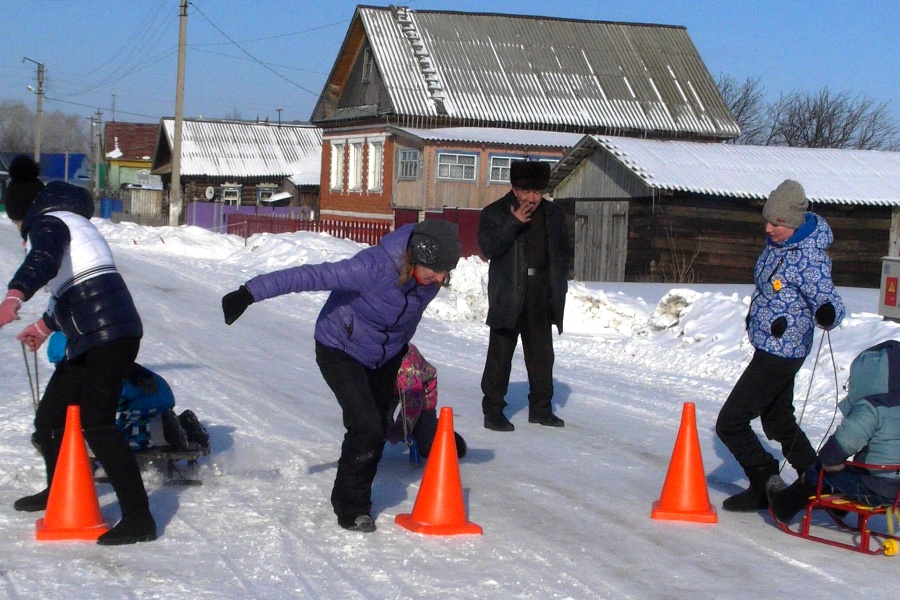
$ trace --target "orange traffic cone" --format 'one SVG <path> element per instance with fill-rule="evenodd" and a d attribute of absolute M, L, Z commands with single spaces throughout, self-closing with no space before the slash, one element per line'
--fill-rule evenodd
<path fill-rule="evenodd" d="M 36 539 L 41 541 L 54 540 L 95 540 L 109 529 L 102 517 L 94 483 L 92 470 L 83 436 L 80 418 L 80 406 L 70 405 L 67 410 L 65 428 L 56 469 L 50 489 L 45 517 L 36 521 Z"/>
<path fill-rule="evenodd" d="M 476 524 L 467 521 L 464 502 L 454 434 L 452 408 L 442 407 L 432 450 L 426 464 L 421 486 L 411 514 L 399 514 L 394 518 L 397 524 L 414 532 L 433 535 L 483 534 L 482 528 Z"/>
<path fill-rule="evenodd" d="M 651 518 L 663 520 L 677 520 L 710 523 L 717 523 L 716 509 L 710 504 L 696 426 L 695 407 L 694 403 L 686 402 L 683 408 L 682 420 L 660 499 L 652 504 Z"/>

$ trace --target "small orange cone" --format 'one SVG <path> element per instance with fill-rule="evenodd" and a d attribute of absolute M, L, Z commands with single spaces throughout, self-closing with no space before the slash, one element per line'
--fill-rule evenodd
<path fill-rule="evenodd" d="M 50 489 L 45 517 L 36 521 L 36 539 L 41 541 L 56 540 L 95 540 L 109 529 L 102 517 L 94 483 L 92 470 L 83 436 L 80 418 L 80 406 L 70 405 L 67 410 L 65 428 L 56 469 Z"/>
<path fill-rule="evenodd" d="M 397 524 L 414 532 L 433 535 L 483 534 L 482 528 L 476 524 L 467 521 L 465 509 L 454 434 L 452 407 L 442 407 L 432 450 L 426 464 L 420 489 L 411 514 L 399 514 L 394 518 Z"/>
<path fill-rule="evenodd" d="M 708 523 L 717 523 L 717 515 L 714 507 L 710 504 L 696 426 L 695 407 L 694 403 L 686 402 L 683 408 L 682 420 L 660 499 L 652 504 L 651 518 L 663 520 L 677 520 Z"/>

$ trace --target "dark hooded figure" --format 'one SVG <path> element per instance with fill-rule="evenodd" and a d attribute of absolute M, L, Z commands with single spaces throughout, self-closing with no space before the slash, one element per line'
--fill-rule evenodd
<path fill-rule="evenodd" d="M 97 540 L 101 545 L 120 545 L 157 539 L 156 528 L 136 459 L 121 431 L 116 426 L 116 410 L 123 385 L 138 353 L 143 330 L 141 320 L 124 281 L 115 266 L 109 246 L 89 220 L 95 207 L 88 191 L 61 181 L 44 185 L 39 179 L 39 166 L 27 156 L 17 156 L 10 166 L 10 180 L 5 197 L 6 211 L 26 242 L 27 255 L 9 283 L 5 299 L 0 304 L 0 328 L 18 319 L 20 306 L 46 285 L 52 294 L 46 312 L 16 337 L 31 350 L 35 352 L 54 331 L 61 330 L 67 338 L 65 356 L 52 375 L 36 410 L 34 441 L 40 446 L 46 465 L 48 487 L 34 495 L 18 499 L 13 506 L 19 511 L 40 511 L 46 508 L 63 434 L 68 404 L 79 404 L 84 437 L 109 478 L 121 507 L 122 520 Z"/>

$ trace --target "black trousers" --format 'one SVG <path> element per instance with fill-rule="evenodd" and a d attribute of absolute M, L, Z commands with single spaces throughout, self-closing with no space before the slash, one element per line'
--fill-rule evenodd
<path fill-rule="evenodd" d="M 138 354 L 140 338 L 121 338 L 94 348 L 71 360 L 65 359 L 57 364 L 37 409 L 34 422 L 38 439 L 47 439 L 58 435 L 64 429 L 68 405 L 79 405 L 81 421 L 85 440 L 108 476 L 119 501 L 123 515 L 145 510 L 148 506 L 148 500 L 136 459 L 124 436 L 116 426 L 116 410 L 124 383 Z M 56 456 L 45 456 L 49 480 L 56 465 Z M 59 453 L 58 443 L 47 445 L 50 452 Z"/>
<path fill-rule="evenodd" d="M 522 343 L 529 384 L 529 416 L 542 416 L 552 412 L 551 402 L 553 395 L 552 371 L 555 358 L 552 342 L 552 328 L 547 288 L 540 282 L 527 286 L 524 307 L 513 329 L 491 328 L 488 349 L 481 385 L 483 394 L 482 408 L 485 415 L 501 412 L 506 407 L 505 397 L 507 393 L 513 356 L 520 336 Z"/>
<path fill-rule="evenodd" d="M 316 342 L 316 360 L 324 379 L 335 395 L 343 413 L 343 424 L 346 429 L 331 499 L 335 514 L 341 519 L 349 519 L 371 513 L 371 488 L 383 450 L 393 397 L 393 390 L 402 359 L 406 352 L 406 347 L 379 369 L 368 369 L 345 352 L 327 347 Z"/>
<path fill-rule="evenodd" d="M 805 358 L 791 359 L 776 356 L 757 349 L 750 363 L 741 376 L 720 411 L 716 425 L 717 435 L 745 470 L 768 465 L 776 461 L 774 457 L 767 451 L 751 428 L 750 422 L 758 416 L 767 439 L 775 441 L 781 445 L 783 455 L 798 472 L 803 472 L 816 461 L 816 454 L 807 437 L 796 422 L 793 403 L 794 379 Z"/>

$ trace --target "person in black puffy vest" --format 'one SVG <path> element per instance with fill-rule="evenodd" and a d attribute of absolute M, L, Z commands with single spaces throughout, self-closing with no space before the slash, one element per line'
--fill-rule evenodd
<path fill-rule="evenodd" d="M 26 242 L 26 257 L 10 280 L 4 301 L 0 302 L 0 329 L 18 318 L 20 306 L 46 285 L 52 294 L 46 312 L 16 337 L 32 351 L 36 351 L 53 331 L 60 330 L 67 336 L 66 359 L 53 373 L 36 411 L 34 440 L 41 446 L 46 466 L 48 487 L 36 494 L 16 500 L 14 507 L 21 511 L 45 510 L 60 448 L 68 404 L 79 404 L 84 437 L 107 474 L 119 501 L 123 519 L 97 540 L 100 545 L 120 545 L 157 539 L 156 527 L 136 459 L 121 431 L 116 426 L 116 409 L 124 382 L 136 358 L 143 333 L 141 320 L 126 284 L 115 266 L 109 246 L 90 221 L 95 206 L 88 191 L 64 182 L 52 182 L 45 186 L 39 179 L 39 166 L 30 158 L 20 154 L 10 164 L 10 182 L 4 199 L 7 213 Z"/>

